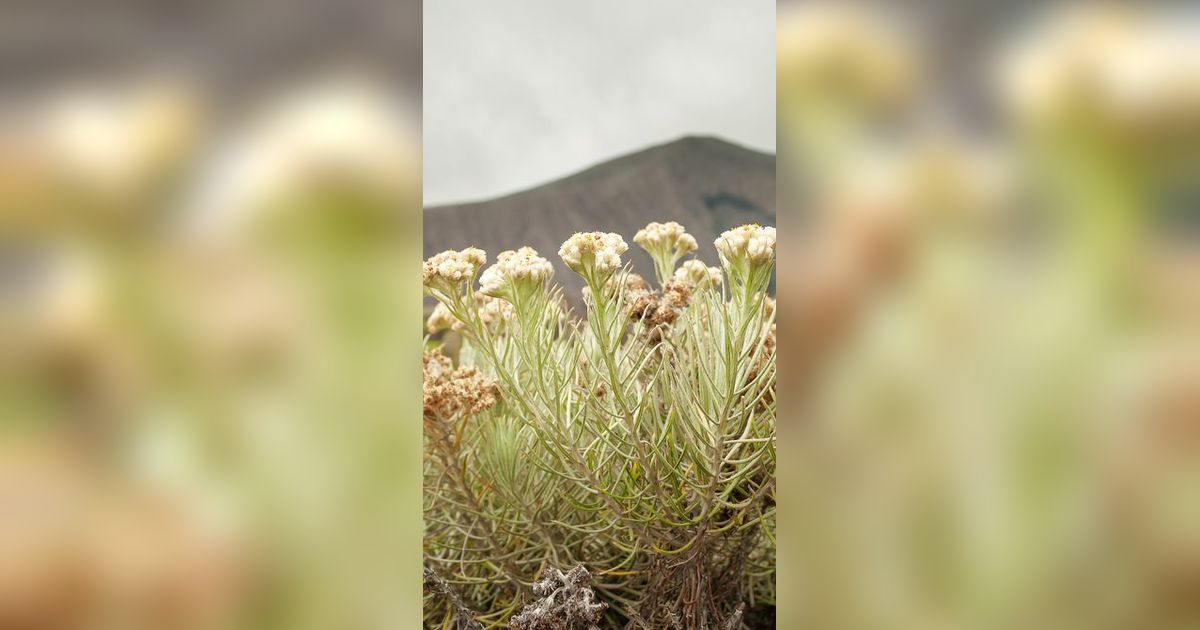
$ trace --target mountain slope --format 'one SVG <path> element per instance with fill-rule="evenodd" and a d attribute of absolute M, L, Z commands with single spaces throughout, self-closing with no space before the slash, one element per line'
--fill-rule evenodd
<path fill-rule="evenodd" d="M 638 272 L 650 278 L 653 271 L 648 257 L 632 241 L 633 235 L 649 221 L 679 221 L 700 243 L 699 257 L 713 265 L 717 259 L 712 242 L 723 230 L 745 223 L 775 224 L 775 158 L 716 138 L 690 136 L 604 162 L 560 180 L 488 201 L 429 207 L 424 214 L 424 257 L 441 251 L 474 245 L 487 250 L 491 261 L 499 251 L 530 245 L 555 264 L 557 282 L 563 284 L 569 298 L 577 304 L 582 283 L 557 257 L 558 246 L 574 232 L 595 230 L 621 233 L 631 247 L 628 256 Z"/>

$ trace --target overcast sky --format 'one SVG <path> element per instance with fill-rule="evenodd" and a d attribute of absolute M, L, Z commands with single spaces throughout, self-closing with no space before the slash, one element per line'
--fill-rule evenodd
<path fill-rule="evenodd" d="M 711 134 L 764 151 L 775 151 L 775 0 L 440 0 L 424 3 L 424 193 L 426 205 L 488 198 L 552 180 L 605 159 L 688 134 Z"/>

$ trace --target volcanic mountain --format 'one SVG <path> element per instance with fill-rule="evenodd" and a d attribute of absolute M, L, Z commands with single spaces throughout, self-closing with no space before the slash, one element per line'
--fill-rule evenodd
<path fill-rule="evenodd" d="M 709 265 L 718 262 L 713 241 L 724 230 L 746 223 L 775 225 L 775 157 L 712 137 L 688 136 L 606 161 L 574 174 L 533 188 L 486 201 L 429 207 L 424 212 L 424 254 L 425 258 L 444 250 L 476 246 L 488 251 L 490 263 L 500 251 L 529 245 L 555 264 L 555 280 L 563 286 L 570 301 L 578 306 L 582 280 L 564 266 L 556 251 L 573 232 L 586 231 L 618 232 L 631 246 L 626 258 L 634 263 L 636 271 L 651 280 L 653 273 L 649 257 L 631 241 L 634 233 L 651 221 L 676 221 L 684 225 L 701 246 L 697 255 Z"/>

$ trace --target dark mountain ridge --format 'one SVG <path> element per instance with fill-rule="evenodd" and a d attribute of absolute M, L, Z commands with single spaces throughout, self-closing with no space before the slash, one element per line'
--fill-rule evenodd
<path fill-rule="evenodd" d="M 424 213 L 424 257 L 443 251 L 475 245 L 487 251 L 491 262 L 500 251 L 529 245 L 555 264 L 555 280 L 564 286 L 571 301 L 577 304 L 582 281 L 562 264 L 557 254 L 558 247 L 574 232 L 598 230 L 621 233 L 631 248 L 626 256 L 643 276 L 653 276 L 649 258 L 631 241 L 634 233 L 651 221 L 676 221 L 684 225 L 700 244 L 698 256 L 710 265 L 718 260 L 712 242 L 722 231 L 746 223 L 775 224 L 775 157 L 712 137 L 688 136 L 613 159 L 552 182 L 486 201 L 428 207 Z"/>

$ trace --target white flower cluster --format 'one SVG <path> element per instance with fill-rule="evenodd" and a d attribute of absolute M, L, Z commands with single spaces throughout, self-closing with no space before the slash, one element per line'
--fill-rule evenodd
<path fill-rule="evenodd" d="M 729 264 L 736 264 L 742 262 L 747 262 L 752 265 L 770 265 L 774 258 L 776 247 L 776 229 L 772 227 L 763 227 L 756 224 L 748 224 L 726 231 L 715 240 L 715 245 L 723 261 Z"/>
<path fill-rule="evenodd" d="M 620 268 L 621 264 L 620 256 L 628 250 L 628 246 L 619 234 L 599 232 L 590 232 L 586 233 L 576 233 L 562 244 L 558 254 L 570 268 L 579 273 L 587 273 L 589 269 L 602 275 L 609 274 Z"/>
<path fill-rule="evenodd" d="M 496 263 L 483 272 L 480 278 L 481 291 L 486 294 L 495 296 L 503 293 L 509 285 L 523 285 L 530 286 L 543 283 L 553 275 L 553 268 L 550 262 L 539 255 L 537 251 L 529 247 L 522 247 L 517 250 L 507 250 L 498 255 Z"/>
<path fill-rule="evenodd" d="M 675 256 L 694 251 L 698 248 L 697 242 L 693 236 L 687 233 L 682 225 L 674 221 L 665 223 L 652 222 L 636 233 L 633 240 L 645 250 L 652 253 L 656 251 L 670 252 L 674 249 Z"/>
<path fill-rule="evenodd" d="M 425 261 L 423 267 L 423 284 L 426 288 L 437 287 L 444 289 L 450 289 L 462 283 L 470 280 L 474 275 L 486 262 L 486 253 L 481 249 L 470 247 L 461 251 L 449 250 L 439 253 Z"/>
<path fill-rule="evenodd" d="M 721 284 L 724 278 L 720 268 L 707 266 L 701 261 L 692 259 L 684 262 L 674 273 L 674 279 L 696 288 L 710 286 L 716 286 Z"/>

